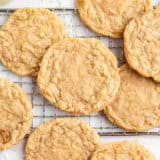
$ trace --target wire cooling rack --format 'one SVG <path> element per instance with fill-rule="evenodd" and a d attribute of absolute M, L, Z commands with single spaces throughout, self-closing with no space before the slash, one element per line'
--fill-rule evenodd
<path fill-rule="evenodd" d="M 28 77 L 24 77 L 18 76 L 10 72 L 1 64 L 0 65 L 0 76 L 8 79 L 14 82 L 19 84 L 25 91 L 28 95 L 32 103 L 33 109 L 33 115 L 32 130 L 43 122 L 52 118 L 61 117 L 75 117 L 82 120 L 86 121 L 88 123 L 97 130 L 98 133 L 102 136 L 130 136 L 135 135 L 133 136 L 146 135 L 151 135 L 160 136 L 160 127 L 158 128 L 153 129 L 146 132 L 128 132 L 118 128 L 109 122 L 105 116 L 102 112 L 93 115 L 85 116 L 77 116 L 69 114 L 66 113 L 61 111 L 50 105 L 40 93 L 35 81 L 35 79 Z M 115 39 L 104 37 L 94 33 L 87 28 L 83 24 L 80 20 L 76 9 L 55 9 L 54 11 L 62 18 L 67 30 L 70 37 L 93 37 L 98 39 L 104 42 L 113 52 L 117 57 L 119 61 L 119 65 L 125 62 L 125 60 L 123 54 L 123 43 L 122 39 Z M 6 9 L 2 10 L 1 8 L 0 13 L 0 26 L 6 21 L 8 17 L 14 10 Z"/>

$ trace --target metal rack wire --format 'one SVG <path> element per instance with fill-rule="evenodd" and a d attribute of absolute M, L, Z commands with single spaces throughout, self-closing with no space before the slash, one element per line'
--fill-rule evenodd
<path fill-rule="evenodd" d="M 160 136 L 160 128 L 156 128 L 146 132 L 127 132 L 123 130 L 118 128 L 109 122 L 102 112 L 93 115 L 85 116 L 76 116 L 65 113 L 51 106 L 39 92 L 38 88 L 35 82 L 35 80 L 29 77 L 21 77 L 14 74 L 10 72 L 1 64 L 0 65 L 0 75 L 1 77 L 5 77 L 10 80 L 19 84 L 26 92 L 29 96 L 33 106 L 33 113 L 34 117 L 33 118 L 32 129 L 36 127 L 43 122 L 47 120 L 52 118 L 63 117 L 75 117 L 79 119 L 83 120 L 87 122 L 95 128 L 101 136 L 132 136 L 149 135 Z M 63 20 L 66 26 L 68 33 L 71 37 L 93 37 L 99 39 L 105 43 L 116 55 L 119 60 L 120 64 L 124 63 L 125 61 L 123 54 L 123 41 L 120 39 L 114 39 L 105 37 L 96 34 L 91 31 L 86 27 L 84 26 L 80 20 L 76 9 L 58 9 L 58 8 L 54 10 Z M 1 8 L 0 11 L 0 24 L 1 26 L 8 17 L 14 10 L 6 9 L 2 10 Z"/>

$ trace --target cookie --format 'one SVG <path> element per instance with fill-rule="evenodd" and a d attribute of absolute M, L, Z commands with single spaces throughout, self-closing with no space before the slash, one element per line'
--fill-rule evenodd
<path fill-rule="evenodd" d="M 92 127 L 85 123 L 78 120 L 79 119 L 65 118 L 60 118 L 46 122 L 38 127 L 29 137 L 27 141 L 26 150 L 26 160 L 35 160 L 39 159 L 48 160 L 52 159 L 61 160 L 72 160 L 88 160 L 99 144 L 99 137 L 98 135 Z"/>
<path fill-rule="evenodd" d="M 115 38 L 119 38 L 123 36 L 123 32 L 125 28 L 125 27 L 132 18 L 149 10 L 152 9 L 152 5 L 151 0 L 117 0 L 77 0 L 77 4 L 78 10 L 80 17 L 85 24 L 90 28 L 97 33 L 107 36 L 110 36 Z"/>
<path fill-rule="evenodd" d="M 127 130 L 136 131 L 147 130 L 151 128 L 157 127 L 160 123 L 160 84 L 156 83 L 151 79 L 146 78 L 142 77 L 134 71 L 129 68 L 128 65 L 123 65 L 120 69 L 120 74 L 121 82 L 119 90 L 116 97 L 112 103 L 106 106 L 104 110 L 108 118 L 115 124 Z"/>
<path fill-rule="evenodd" d="M 36 76 L 39 69 L 39 64 L 44 54 L 48 48 L 50 46 L 61 39 L 65 38 L 66 36 L 65 28 L 63 24 L 59 18 L 52 12 L 46 9 L 34 8 L 23 8 L 19 9 L 12 14 L 6 23 L 5 23 L 0 32 L 0 58 L 3 64 L 11 71 L 20 75 L 27 75 Z"/>
<path fill-rule="evenodd" d="M 43 59 L 41 64 L 40 71 L 38 75 L 38 84 L 40 88 L 42 94 L 54 105 L 64 111 L 69 112 L 75 114 L 88 114 L 97 112 L 101 110 L 105 107 L 107 103 L 111 101 L 117 92 L 119 87 L 120 81 L 119 73 L 117 65 L 117 59 L 111 52 L 103 43 L 98 40 L 90 38 L 86 39 L 80 38 L 74 38 L 61 41 L 54 45 L 48 50 Z"/>
<path fill-rule="evenodd" d="M 127 26 L 124 33 L 124 49 L 126 58 L 131 68 L 132 68 L 145 77 L 152 77 L 155 81 L 160 82 L 160 44 L 159 46 L 160 41 L 159 36 L 160 38 L 160 6 L 155 9 L 143 15 L 144 16 L 137 17 L 130 22 Z"/>
<path fill-rule="evenodd" d="M 121 142 L 116 142 L 105 144 L 101 146 L 94 152 L 92 157 L 91 160 L 132 160 L 130 159 L 137 160 L 156 160 L 155 156 L 147 149 L 142 145 L 136 142 L 128 141 L 119 141 Z"/>
<path fill-rule="evenodd" d="M 22 138 L 24 138 L 25 134 L 28 132 L 31 125 L 32 119 L 32 107 L 30 102 L 29 102 L 28 98 L 22 89 L 16 84 L 2 78 L 0 78 L 0 150 L 3 150 L 13 146 L 14 145 L 19 143 Z"/>

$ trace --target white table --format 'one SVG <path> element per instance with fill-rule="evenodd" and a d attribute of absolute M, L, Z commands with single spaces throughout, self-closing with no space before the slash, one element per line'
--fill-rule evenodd
<path fill-rule="evenodd" d="M 22 7 L 39 7 L 59 9 L 72 9 L 76 8 L 75 4 L 75 0 L 11 0 L 5 4 L 1 4 L 0 6 L 0 10 L 7 9 L 5 8 L 14 9 Z M 101 136 L 101 139 L 102 143 L 111 142 L 111 141 L 128 140 L 132 140 L 137 141 L 143 144 L 155 154 L 157 158 L 157 160 L 160 160 L 160 136 Z M 65 16 L 64 14 L 63 16 L 61 12 L 56 12 L 63 18 L 64 22 L 66 25 L 69 35 L 73 37 L 74 36 L 82 37 L 85 36 L 96 37 L 97 35 L 96 34 L 92 32 L 83 25 L 78 18 L 78 17 L 75 18 L 70 11 L 65 11 Z M 23 160 L 24 158 L 24 145 L 25 141 L 24 139 L 21 143 L 10 149 L 0 152 L 0 160 Z M 29 78 L 22 78 L 13 74 L 9 72 L 4 68 L 0 64 L 0 76 L 6 77 L 11 80 L 15 82 L 22 83 L 22 87 L 27 93 L 28 94 L 32 94 L 31 87 L 30 85 L 23 85 L 23 82 L 27 82 L 27 83 L 32 85 L 32 80 Z M 98 128 L 100 122 L 99 123 L 100 119 L 102 124 L 106 123 L 106 127 L 108 127 L 106 131 L 120 132 L 124 132 L 123 131 L 119 129 L 114 127 L 106 120 L 101 119 L 98 117 L 93 120 L 92 117 L 88 118 L 88 117 L 84 118 L 78 117 L 81 119 L 88 122 L 91 118 L 91 123 L 93 127 Z M 102 37 L 101 39 L 107 46 L 112 47 L 117 49 L 112 49 L 114 53 L 115 53 L 119 56 L 122 51 L 119 47 L 123 46 L 122 45 L 122 41 L 120 40 L 115 40 Z M 41 105 L 42 98 L 38 96 L 35 97 L 35 102 L 33 102 L 34 108 L 34 115 L 43 115 L 42 111 L 37 107 L 35 106 Z M 65 115 L 65 113 L 56 110 L 49 106 L 48 110 L 48 114 L 51 114 L 55 111 L 58 116 Z M 2 17 L 0 19 L 0 24 L 2 24 L 6 19 Z M 39 125 L 42 121 L 35 121 L 35 126 Z M 154 5 L 156 5 L 160 0 L 154 0 Z M 157 129 L 153 129 L 152 131 L 158 131 L 158 127 Z M 75 24 L 78 24 L 76 28 L 75 29 Z M 96 130 L 99 131 L 98 129 Z"/>
<path fill-rule="evenodd" d="M 53 8 L 75 8 L 75 0 L 9 0 L 11 1 L 7 3 L 2 6 L 0 6 L 0 8 L 12 8 L 27 7 L 38 7 Z M 153 0 L 153 5 L 155 5 L 159 3 L 160 1 L 158 0 Z"/>

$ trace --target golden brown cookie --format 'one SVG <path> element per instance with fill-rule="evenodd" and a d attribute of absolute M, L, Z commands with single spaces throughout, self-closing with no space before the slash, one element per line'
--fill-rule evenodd
<path fill-rule="evenodd" d="M 116 97 L 112 103 L 106 107 L 105 108 L 104 110 L 108 118 L 115 124 L 127 130 L 137 131 L 146 130 L 156 127 L 160 124 L 160 84 L 156 83 L 151 79 L 149 79 L 142 77 L 134 71 L 129 68 L 128 65 L 123 65 L 120 69 L 120 74 L 121 82 L 119 90 Z"/>
<path fill-rule="evenodd" d="M 68 39 L 59 42 L 50 48 L 45 55 L 42 61 L 39 74 L 38 75 L 38 82 L 40 89 L 42 93 L 52 104 L 61 109 L 67 112 L 78 114 L 88 114 L 97 112 L 103 109 L 106 105 L 115 95 L 117 93 L 120 82 L 119 73 L 117 65 L 117 60 L 115 56 L 111 52 L 103 43 L 98 40 L 89 38 L 88 39 L 76 38 Z"/>
<path fill-rule="evenodd" d="M 26 147 L 26 160 L 35 160 L 39 159 L 48 160 L 54 159 L 57 160 L 88 160 L 99 144 L 99 137 L 98 135 L 92 127 L 85 123 L 78 120 L 79 119 L 63 118 L 57 118 L 59 119 L 52 120 L 45 123 L 39 126 L 29 137 Z"/>
<path fill-rule="evenodd" d="M 39 69 L 39 64 L 44 54 L 48 48 L 50 46 L 61 39 L 65 38 L 66 34 L 64 26 L 60 19 L 52 12 L 46 9 L 34 8 L 23 8 L 19 9 L 12 14 L 6 23 L 5 23 L 0 32 L 0 58 L 2 62 L 9 70 L 20 75 L 29 75 L 36 76 Z"/>
<path fill-rule="evenodd" d="M 92 157 L 91 160 L 156 160 L 155 156 L 147 149 L 142 145 L 136 142 L 128 141 L 119 141 L 121 142 L 116 142 L 105 144 L 101 146 L 94 152 Z"/>
<path fill-rule="evenodd" d="M 103 35 L 110 36 L 115 38 L 119 38 L 123 36 L 123 32 L 126 25 L 132 18 L 149 10 L 152 8 L 151 0 L 77 0 L 77 5 L 80 16 L 83 22 L 90 28 L 94 31 Z"/>
<path fill-rule="evenodd" d="M 131 67 L 142 75 L 146 77 L 151 77 L 156 81 L 160 82 L 160 37 L 160 6 L 158 7 L 152 11 L 148 12 L 142 16 L 138 17 L 137 17 L 130 22 L 126 28 L 124 34 L 124 49 L 126 58 L 128 62 Z"/>
<path fill-rule="evenodd" d="M 28 99 L 28 98 L 22 89 L 16 84 L 4 79 L 0 78 L 0 150 L 3 150 L 8 148 L 20 142 L 20 141 L 25 135 L 28 132 L 31 125 L 32 119 L 32 108 L 31 104 Z"/>

